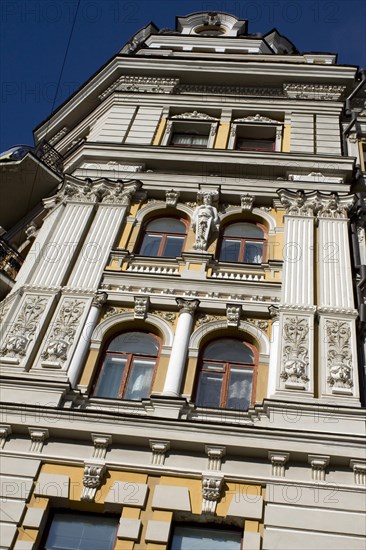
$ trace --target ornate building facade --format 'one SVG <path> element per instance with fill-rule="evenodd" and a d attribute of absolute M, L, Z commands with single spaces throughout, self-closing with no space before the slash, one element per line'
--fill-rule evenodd
<path fill-rule="evenodd" d="M 121 51 L 34 131 L 37 148 L 16 159 L 11 152 L 0 159 L 0 167 L 10 186 L 35 165 L 29 184 L 39 183 L 33 204 L 19 206 L 18 219 L 10 218 L 17 200 L 10 194 L 3 218 L 0 313 L 2 324 L 0 347 L 2 417 L 0 429 L 2 453 L 1 547 L 19 550 L 63 548 L 107 550 L 222 549 L 364 548 L 366 460 L 364 446 L 365 207 L 363 200 L 366 144 L 365 77 L 356 67 L 336 65 L 336 55 L 300 52 L 275 29 L 264 36 L 248 34 L 247 22 L 225 13 L 197 13 L 176 19 L 176 30 L 160 29 L 151 24 L 139 31 Z"/>

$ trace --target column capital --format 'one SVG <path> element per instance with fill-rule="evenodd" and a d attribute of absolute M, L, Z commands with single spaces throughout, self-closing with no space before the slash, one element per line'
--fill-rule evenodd
<path fill-rule="evenodd" d="M 338 193 L 334 192 L 330 193 L 330 194 L 318 192 L 317 194 L 318 210 L 318 218 L 344 219 L 348 219 L 348 212 L 352 207 L 356 201 L 356 196 L 352 194 L 348 194 L 343 196 L 339 196 Z"/>
<path fill-rule="evenodd" d="M 97 292 L 96 294 L 95 292 L 92 302 L 92 307 L 97 307 L 95 308 L 101 309 L 102 307 L 105 303 L 107 301 L 108 295 L 106 292 Z"/>
<path fill-rule="evenodd" d="M 200 303 L 200 300 L 197 299 L 189 300 L 182 298 L 176 298 L 176 302 L 180 311 L 179 310 L 179 314 L 184 313 L 188 313 L 192 315 L 193 315 Z"/>
<path fill-rule="evenodd" d="M 317 191 L 306 193 L 302 190 L 292 191 L 283 188 L 277 190 L 281 203 L 285 207 L 286 211 L 286 215 L 294 216 L 313 217 L 317 208 Z"/>

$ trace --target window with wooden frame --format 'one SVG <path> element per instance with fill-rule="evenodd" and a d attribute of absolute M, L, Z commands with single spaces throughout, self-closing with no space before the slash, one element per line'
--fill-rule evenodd
<path fill-rule="evenodd" d="M 235 338 L 222 338 L 211 342 L 203 350 L 199 363 L 199 370 L 196 397 L 196 403 L 197 407 L 219 408 L 243 411 L 247 410 L 254 400 L 256 379 L 257 350 L 251 344 Z"/>
<path fill-rule="evenodd" d="M 281 151 L 282 145 L 283 123 L 260 115 L 256 115 L 233 120 L 229 141 L 228 148 L 243 151 L 254 152 L 269 151 Z"/>
<path fill-rule="evenodd" d="M 234 222 L 224 228 L 220 244 L 219 260 L 225 262 L 243 263 L 252 264 L 262 264 L 265 253 L 266 235 L 264 226 L 258 223 L 244 222 Z"/>
<path fill-rule="evenodd" d="M 140 247 L 138 254 L 146 256 L 169 258 L 175 258 L 181 255 L 186 239 L 188 227 L 188 223 L 186 220 L 170 217 L 158 218 L 148 222 L 144 229 Z"/>
<path fill-rule="evenodd" d="M 103 355 L 101 365 L 94 389 L 93 396 L 98 397 L 131 400 L 140 400 L 150 396 L 161 345 L 160 339 L 152 333 L 132 331 L 122 333 L 112 338 L 106 346 Z"/>
<path fill-rule="evenodd" d="M 208 114 L 196 111 L 193 111 L 171 116 L 167 122 L 161 145 L 184 148 L 213 148 L 219 123 L 219 119 Z"/>
<path fill-rule="evenodd" d="M 119 525 L 119 517 L 115 516 L 66 510 L 55 510 L 52 514 L 48 527 L 44 535 L 44 542 L 41 542 L 40 548 L 44 550 L 60 550 L 64 549 L 83 550 L 112 550 L 115 546 L 117 538 L 117 533 Z"/>

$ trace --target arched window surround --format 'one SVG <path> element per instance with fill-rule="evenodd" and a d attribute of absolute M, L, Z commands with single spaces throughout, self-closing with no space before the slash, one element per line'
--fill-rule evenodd
<path fill-rule="evenodd" d="M 255 265 L 260 265 L 266 261 L 267 255 L 268 230 L 265 224 L 252 216 L 250 214 L 249 216 L 231 217 L 225 220 L 225 224 L 220 227 L 220 235 L 218 240 L 216 257 L 221 262 L 230 262 L 238 264 Z M 230 237 L 225 235 L 228 229 L 237 224 L 249 224 L 259 228 L 263 233 L 263 237 L 238 236 Z M 225 259 L 223 256 L 223 251 L 224 243 L 228 243 L 231 242 L 234 248 L 233 255 L 236 257 L 233 259 Z M 246 256 L 251 247 L 255 252 L 255 246 L 258 242 L 258 254 L 256 255 L 260 256 L 260 261 L 244 261 L 251 258 Z M 254 255 L 254 260 L 257 260 Z"/>
<path fill-rule="evenodd" d="M 199 351 L 193 396 L 197 407 L 245 411 L 255 403 L 259 353 L 256 346 L 252 344 L 246 336 L 237 332 L 228 331 L 205 338 Z M 218 350 L 212 350 L 221 342 L 224 346 L 231 345 L 232 357 L 222 356 Z M 236 346 L 240 350 L 239 355 L 233 351 Z M 241 393 L 240 397 L 237 396 L 238 388 Z M 249 383 L 249 391 L 245 393 Z M 215 352 L 218 356 L 215 360 Z M 248 356 L 244 357 L 246 351 Z"/>
<path fill-rule="evenodd" d="M 135 254 L 143 256 L 150 256 L 156 258 L 164 258 L 169 259 L 179 257 L 184 250 L 186 244 L 189 227 L 189 222 L 175 211 L 173 213 L 165 211 L 160 213 L 160 215 L 155 215 L 147 218 L 141 226 L 135 249 Z M 164 230 L 164 226 L 160 230 L 154 229 L 154 224 L 158 225 L 160 220 L 171 220 L 177 222 L 176 228 Z M 178 224 L 183 225 L 182 230 L 179 230 Z M 150 249 L 151 253 L 147 253 Z"/>
<path fill-rule="evenodd" d="M 152 390 L 162 348 L 162 339 L 155 334 L 132 326 L 116 332 L 109 337 L 103 347 L 92 389 L 92 393 L 94 397 L 117 399 L 140 400 L 149 397 Z M 121 349 L 118 349 L 118 338 L 122 339 Z M 143 345 L 150 349 L 141 350 Z M 132 340 L 136 339 L 136 348 Z M 125 336 L 126 341 L 122 343 Z M 156 352 L 152 349 L 156 347 Z M 131 341 L 127 342 L 129 337 Z"/>

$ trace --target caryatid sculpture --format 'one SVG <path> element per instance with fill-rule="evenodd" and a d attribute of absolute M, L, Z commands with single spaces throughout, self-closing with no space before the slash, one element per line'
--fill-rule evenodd
<path fill-rule="evenodd" d="M 193 248 L 196 250 L 205 251 L 207 248 L 210 236 L 214 232 L 218 231 L 220 221 L 218 215 L 217 208 L 213 204 L 215 194 L 207 192 L 207 193 L 199 193 L 199 201 L 202 203 L 197 206 L 193 215 L 192 224 L 193 229 L 196 235 L 196 240 Z"/>

